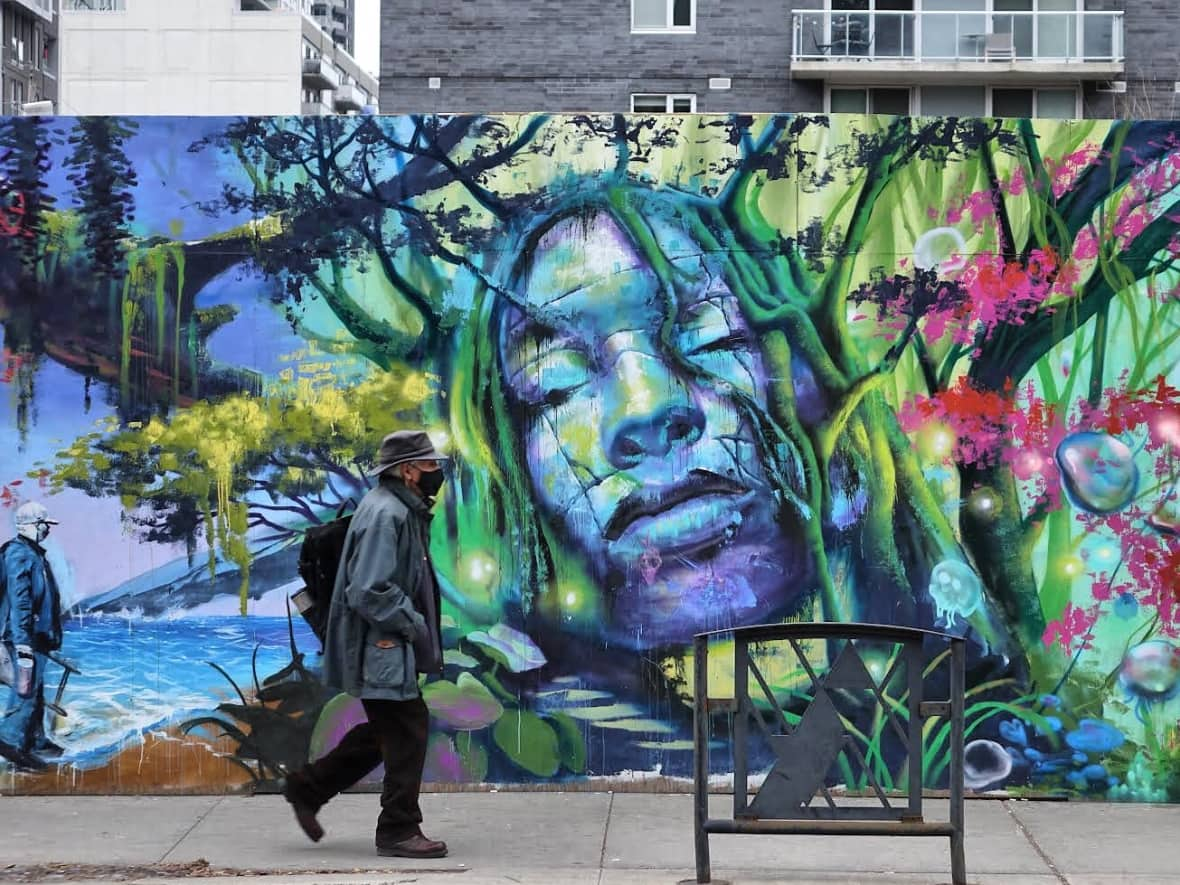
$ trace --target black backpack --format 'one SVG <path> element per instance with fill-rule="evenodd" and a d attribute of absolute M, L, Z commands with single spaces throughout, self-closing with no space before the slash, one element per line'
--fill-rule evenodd
<path fill-rule="evenodd" d="M 328 618 L 337 576 L 343 554 L 347 532 L 353 516 L 349 515 L 308 529 L 305 533 L 298 560 L 298 571 L 307 586 L 291 597 L 300 613 L 323 645 L 325 640 Z"/>

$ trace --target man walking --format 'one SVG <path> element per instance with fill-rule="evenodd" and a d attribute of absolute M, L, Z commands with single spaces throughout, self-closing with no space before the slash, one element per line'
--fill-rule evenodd
<path fill-rule="evenodd" d="M 429 554 L 430 509 L 444 479 L 444 456 L 437 452 L 426 432 L 397 431 L 383 439 L 374 475 L 380 477 L 378 485 L 366 494 L 350 522 L 333 594 L 326 634 L 323 672 L 325 684 L 361 698 L 368 721 L 352 729 L 330 753 L 287 777 L 283 790 L 305 834 L 315 842 L 324 835 L 315 815 L 322 806 L 384 761 L 385 773 L 376 836 L 378 855 L 435 859 L 447 855 L 446 843 L 426 838 L 421 831 L 420 789 L 427 748 L 429 713 L 418 689 L 418 674 L 442 672 L 440 593 Z"/>
<path fill-rule="evenodd" d="M 46 759 L 61 756 L 62 748 L 48 739 L 45 733 L 44 673 L 48 654 L 61 648 L 62 634 L 59 590 L 42 544 L 57 521 L 51 518 L 45 506 L 37 502 L 26 502 L 14 513 L 15 537 L 0 548 L 0 682 L 7 684 L 7 689 L 0 687 L 0 695 L 6 702 L 0 712 L 0 755 L 23 767 L 34 769 L 45 767 Z"/>

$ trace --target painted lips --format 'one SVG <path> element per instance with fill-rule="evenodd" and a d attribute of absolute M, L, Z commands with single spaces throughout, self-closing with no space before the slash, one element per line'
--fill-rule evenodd
<path fill-rule="evenodd" d="M 741 522 L 743 510 L 753 501 L 755 493 L 742 484 L 711 472 L 697 470 L 687 480 L 663 489 L 642 488 L 623 499 L 608 522 L 604 534 L 605 538 L 618 553 L 638 553 L 650 548 L 665 552 L 684 552 L 719 542 Z"/>

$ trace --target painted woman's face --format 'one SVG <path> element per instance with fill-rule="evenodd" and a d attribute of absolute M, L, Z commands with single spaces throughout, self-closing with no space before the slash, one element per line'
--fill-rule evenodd
<path fill-rule="evenodd" d="M 568 541 L 581 550 L 604 590 L 611 639 L 639 647 L 685 639 L 696 631 L 759 621 L 808 588 L 809 559 L 777 519 L 778 509 L 750 428 L 731 396 L 737 390 L 761 403 L 766 379 L 761 356 L 727 283 L 693 244 L 673 256 L 674 276 L 683 281 L 675 294 L 665 287 L 612 216 L 600 213 L 557 222 L 538 242 L 518 289 L 529 310 L 511 309 L 500 334 L 501 366 L 522 424 L 529 476 L 536 501 Z"/>

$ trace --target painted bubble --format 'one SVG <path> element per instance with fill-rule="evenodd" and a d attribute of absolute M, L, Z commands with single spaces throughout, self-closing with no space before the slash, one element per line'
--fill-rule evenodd
<path fill-rule="evenodd" d="M 967 789 L 980 790 L 1005 778 L 1012 772 L 1013 760 L 1005 748 L 995 741 L 981 739 L 969 742 L 964 749 L 964 785 Z"/>
<path fill-rule="evenodd" d="M 1174 693 L 1180 680 L 1180 649 L 1165 639 L 1154 639 L 1140 643 L 1129 650 L 1123 658 L 1119 678 L 1121 684 L 1132 694 L 1146 700 L 1162 700 Z"/>
<path fill-rule="evenodd" d="M 965 265 L 966 243 L 959 231 L 951 227 L 938 227 L 925 232 L 916 241 L 914 247 L 914 265 L 920 269 L 927 270 L 936 269 L 944 273 L 961 269 Z"/>
<path fill-rule="evenodd" d="M 1100 754 L 1109 752 L 1121 746 L 1125 740 L 1123 734 L 1114 726 L 1100 720 L 1088 719 L 1083 719 L 1075 730 L 1069 732 L 1066 736 L 1066 743 L 1073 749 L 1088 753 Z"/>
<path fill-rule="evenodd" d="M 975 572 L 964 563 L 954 560 L 947 560 L 937 564 L 931 573 L 929 593 L 936 606 L 936 617 L 945 618 L 948 626 L 953 624 L 956 617 L 967 618 L 981 607 L 983 596 L 982 584 Z"/>
<path fill-rule="evenodd" d="M 1133 453 L 1125 443 L 1106 433 L 1087 431 L 1073 434 L 1065 438 L 1058 447 L 1056 455 L 1067 495 L 1074 506 L 1091 513 L 1113 513 L 1127 506 L 1133 498 L 1138 485 L 1138 470 L 1133 459 Z"/>

